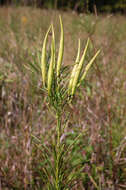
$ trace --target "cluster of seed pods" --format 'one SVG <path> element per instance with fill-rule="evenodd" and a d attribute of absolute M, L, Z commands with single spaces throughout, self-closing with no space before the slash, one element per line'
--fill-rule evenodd
<path fill-rule="evenodd" d="M 64 44 L 64 34 L 63 25 L 62 21 L 61 16 L 59 16 L 61 32 L 60 37 L 59 50 L 57 60 L 56 59 L 55 37 L 53 24 L 50 25 L 45 36 L 42 49 L 41 64 L 42 77 L 43 85 L 48 90 L 48 94 L 49 96 L 51 95 L 51 91 L 52 85 L 54 78 L 54 72 L 55 74 L 55 80 L 57 77 L 57 81 L 60 76 L 60 72 L 62 61 L 63 63 Z M 88 71 L 96 58 L 100 52 L 100 50 L 97 51 L 97 52 L 85 67 L 85 69 L 83 69 L 83 67 L 85 60 L 86 55 L 89 44 L 89 38 L 87 41 L 86 45 L 80 59 L 80 38 L 78 41 L 78 50 L 77 55 L 74 66 L 70 75 L 67 89 L 68 95 L 72 97 L 74 96 L 76 89 L 81 83 L 85 78 Z M 47 45 L 48 37 L 50 30 L 52 34 L 51 50 L 51 54 L 49 66 L 48 71 L 47 68 L 47 61 L 46 57 L 47 49 L 46 51 Z"/>

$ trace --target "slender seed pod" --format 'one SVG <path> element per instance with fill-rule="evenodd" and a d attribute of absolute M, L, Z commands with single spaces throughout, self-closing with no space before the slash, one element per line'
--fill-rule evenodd
<path fill-rule="evenodd" d="M 60 38 L 60 43 L 58 55 L 57 66 L 57 77 L 59 77 L 60 73 L 60 69 L 63 58 L 64 46 L 64 34 L 62 21 L 61 16 L 59 16 L 60 22 L 61 33 Z"/>
<path fill-rule="evenodd" d="M 54 38 L 52 38 L 51 51 L 51 55 L 49 68 L 48 73 L 48 93 L 49 97 L 51 94 L 51 90 L 53 79 L 53 73 L 55 61 L 54 60 L 54 53 L 55 55 L 54 50 L 55 45 Z M 54 33 L 53 27 L 52 25 L 52 30 Z"/>
<path fill-rule="evenodd" d="M 41 61 L 41 65 L 42 79 L 44 87 L 46 87 L 46 73 L 47 75 L 46 70 L 46 63 L 47 65 L 46 60 L 46 52 L 47 40 L 49 32 L 50 32 L 51 26 L 49 27 L 44 39 L 42 50 Z"/>
<path fill-rule="evenodd" d="M 56 63 L 56 58 L 55 51 L 56 53 L 55 44 L 55 36 L 53 24 L 52 25 L 52 37 L 54 49 L 54 64 L 52 65 L 54 65 L 53 69 L 55 69 Z"/>
<path fill-rule="evenodd" d="M 97 51 L 97 52 L 89 62 L 85 68 L 85 70 L 81 78 L 80 82 L 85 79 L 87 73 L 91 66 L 94 62 L 94 61 L 100 52 L 100 50 Z"/>
<path fill-rule="evenodd" d="M 78 82 L 78 81 L 80 74 L 80 73 L 82 69 L 85 58 L 85 57 L 89 43 L 89 39 L 88 38 L 87 43 L 82 56 L 80 61 L 77 67 L 75 72 L 75 76 L 73 80 L 72 86 L 72 90 L 71 95 L 74 95 Z"/>
<path fill-rule="evenodd" d="M 74 78 L 77 67 L 79 63 L 80 55 L 80 38 L 78 41 L 78 49 L 77 56 L 75 62 L 75 64 L 72 71 L 69 83 L 68 88 L 68 92 L 70 96 L 70 94 L 72 89 L 72 85 Z"/>

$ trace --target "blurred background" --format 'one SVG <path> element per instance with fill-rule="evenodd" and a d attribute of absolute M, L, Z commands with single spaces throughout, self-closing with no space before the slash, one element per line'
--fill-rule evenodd
<path fill-rule="evenodd" d="M 98 0 L 0 0 L 0 5 L 4 6 L 5 5 L 9 5 L 20 6 L 18 5 L 27 6 L 31 6 L 43 8 L 51 8 L 67 10 L 71 9 L 78 12 L 93 12 L 97 10 L 99 12 L 117 12 L 126 13 L 126 0 L 100 0 L 102 1 Z"/>

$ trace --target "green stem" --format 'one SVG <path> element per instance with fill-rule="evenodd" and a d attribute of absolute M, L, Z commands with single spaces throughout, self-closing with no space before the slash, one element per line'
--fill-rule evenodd
<path fill-rule="evenodd" d="M 60 144 L 60 140 L 61 126 L 61 115 L 59 114 L 57 114 L 57 148 L 59 148 Z"/>
<path fill-rule="evenodd" d="M 57 134 L 56 149 L 57 156 L 56 159 L 56 183 L 55 181 L 56 185 L 56 190 L 60 190 L 60 178 L 59 180 L 60 175 L 59 177 L 60 170 L 59 163 L 60 165 L 59 161 L 60 155 L 60 140 L 61 126 L 61 116 L 58 112 L 56 115 L 57 123 Z"/>

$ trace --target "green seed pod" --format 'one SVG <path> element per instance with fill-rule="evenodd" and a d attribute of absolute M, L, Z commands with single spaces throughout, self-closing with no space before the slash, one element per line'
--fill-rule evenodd
<path fill-rule="evenodd" d="M 83 54 L 79 63 L 77 66 L 74 79 L 73 78 L 72 89 L 71 95 L 74 95 L 75 93 L 76 88 L 78 83 L 79 78 L 83 65 L 85 58 L 85 57 L 89 43 L 89 39 L 88 38 L 86 46 L 84 50 Z"/>
<path fill-rule="evenodd" d="M 50 96 L 51 95 L 51 91 L 53 79 L 53 75 L 55 60 L 54 61 L 55 56 L 54 48 L 55 48 L 54 33 L 53 24 L 52 26 L 52 31 L 53 35 L 51 47 L 51 55 L 49 68 L 48 73 L 48 95 Z"/>
<path fill-rule="evenodd" d="M 77 56 L 75 62 L 75 64 L 72 71 L 69 83 L 68 88 L 68 94 L 70 95 L 72 89 L 72 85 L 74 78 L 77 67 L 79 63 L 80 55 L 80 38 L 78 41 L 78 49 Z"/>
<path fill-rule="evenodd" d="M 60 73 L 60 69 L 63 58 L 64 46 L 64 34 L 62 21 L 61 16 L 59 17 L 60 21 L 60 26 L 61 30 L 60 41 L 59 51 L 58 55 L 57 66 L 57 77 L 59 77 Z"/>
<path fill-rule="evenodd" d="M 94 61 L 100 52 L 100 50 L 97 51 L 97 52 L 90 61 L 85 68 L 85 70 L 82 76 L 80 81 L 84 80 L 88 71 L 93 63 L 94 63 Z"/>
<path fill-rule="evenodd" d="M 51 26 L 50 26 L 45 36 L 42 49 L 41 61 L 41 65 L 42 79 L 44 87 L 46 87 L 46 73 L 47 75 L 46 70 L 46 63 L 47 65 L 46 60 L 46 52 L 47 40 L 49 32 L 50 32 Z"/>
<path fill-rule="evenodd" d="M 53 63 L 54 67 L 53 68 L 55 69 L 56 64 L 55 51 L 56 53 L 55 44 L 55 37 L 53 23 L 52 25 L 52 37 L 54 49 L 54 65 Z"/>

